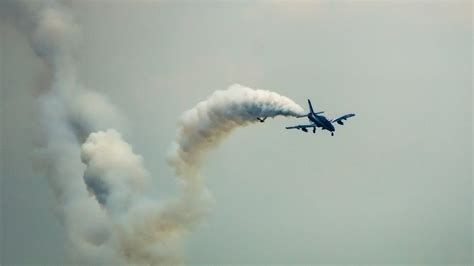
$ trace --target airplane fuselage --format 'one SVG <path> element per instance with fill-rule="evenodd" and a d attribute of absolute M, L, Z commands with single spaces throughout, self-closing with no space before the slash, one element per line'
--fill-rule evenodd
<path fill-rule="evenodd" d="M 306 117 L 310 120 L 311 124 L 298 125 L 286 127 L 286 129 L 295 129 L 300 130 L 304 132 L 308 132 L 308 128 L 312 128 L 312 132 L 316 134 L 316 128 L 319 127 L 323 129 L 323 130 L 327 130 L 331 132 L 331 136 L 335 136 L 334 135 L 335 128 L 333 124 L 334 122 L 340 125 L 344 125 L 343 121 L 356 115 L 353 113 L 346 114 L 337 118 L 332 120 L 328 120 L 325 116 L 321 115 L 324 111 L 315 112 L 313 108 L 310 100 L 308 99 L 309 112 L 307 115 L 297 116 L 300 117 Z"/>
<path fill-rule="evenodd" d="M 331 132 L 334 132 L 335 130 L 334 126 L 333 125 L 326 117 L 312 113 L 309 113 L 308 115 L 308 119 L 312 122 L 318 127 L 320 127 Z"/>

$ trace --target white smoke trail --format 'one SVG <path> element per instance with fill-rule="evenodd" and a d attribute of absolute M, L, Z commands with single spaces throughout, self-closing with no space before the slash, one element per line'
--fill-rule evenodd
<path fill-rule="evenodd" d="M 256 117 L 295 116 L 302 115 L 305 111 L 290 99 L 277 93 L 264 90 L 256 90 L 236 84 L 234 84 L 224 91 L 216 91 L 205 101 L 200 102 L 193 108 L 185 112 L 181 117 L 178 127 L 178 131 L 176 139 L 169 154 L 169 162 L 174 168 L 178 176 L 194 176 L 201 164 L 201 157 L 202 153 L 216 145 L 234 129 L 258 121 Z"/>
<path fill-rule="evenodd" d="M 183 114 L 180 120 L 176 139 L 170 151 L 169 162 L 183 182 L 182 195 L 175 201 L 162 206 L 143 197 L 143 188 L 148 178 L 148 173 L 143 169 L 141 157 L 134 154 L 130 145 L 124 142 L 117 130 L 110 130 L 92 133 L 82 146 L 81 157 L 83 162 L 87 167 L 85 173 L 85 181 L 89 189 L 107 210 L 115 225 L 114 235 L 119 238 L 117 246 L 128 262 L 157 264 L 162 263 L 169 264 L 179 262 L 178 251 L 175 245 L 183 234 L 193 227 L 208 210 L 209 204 L 209 196 L 200 178 L 199 171 L 204 153 L 215 146 L 235 128 L 257 121 L 256 117 L 295 116 L 303 114 L 303 109 L 288 98 L 269 91 L 251 89 L 238 85 L 233 85 L 228 90 L 217 91 L 208 98 Z"/>
<path fill-rule="evenodd" d="M 33 49 L 51 70 L 52 76 L 50 89 L 39 97 L 39 117 L 44 139 L 42 155 L 46 160 L 47 175 L 59 204 L 59 212 L 79 260 L 87 264 L 115 264 L 136 263 L 152 265 L 182 263 L 180 248 L 181 237 L 194 226 L 207 211 L 209 197 L 199 175 L 204 153 L 215 146 L 234 129 L 255 122 L 257 117 L 294 116 L 302 114 L 303 109 L 288 98 L 269 91 L 255 90 L 238 85 L 231 86 L 228 90 L 217 91 L 207 99 L 183 114 L 179 122 L 176 139 L 171 146 L 168 160 L 183 183 L 181 195 L 174 202 L 158 202 L 145 196 L 150 175 L 143 165 L 142 158 L 134 153 L 132 148 L 114 128 L 121 128 L 121 116 L 105 97 L 82 86 L 77 80 L 74 54 L 80 39 L 80 28 L 67 8 L 54 1 L 6 1 L 0 4 L 2 17 L 5 11 L 20 15 L 14 19 L 17 25 L 28 34 Z"/>

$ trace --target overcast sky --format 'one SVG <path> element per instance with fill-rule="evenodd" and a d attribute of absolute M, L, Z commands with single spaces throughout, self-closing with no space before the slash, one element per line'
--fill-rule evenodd
<path fill-rule="evenodd" d="M 451 264 L 472 262 L 472 5 L 470 1 L 336 2 L 291 3 L 219 2 L 141 2 L 77 1 L 69 4 L 82 28 L 82 43 L 78 51 L 78 73 L 81 83 L 106 95 L 127 118 L 126 139 L 144 159 L 144 163 L 155 179 L 156 193 L 172 198 L 176 190 L 176 181 L 165 160 L 166 152 L 175 134 L 177 117 L 216 90 L 237 83 L 254 88 L 269 89 L 289 97 L 307 109 L 306 98 L 312 99 L 313 105 L 331 118 L 352 111 L 358 115 L 343 126 L 337 126 L 334 138 L 326 132 L 308 133 L 286 130 L 285 126 L 307 122 L 303 119 L 271 119 L 236 131 L 209 155 L 204 167 L 205 182 L 217 202 L 211 213 L 185 240 L 186 263 L 323 263 Z M 2 264 L 64 264 L 72 261 L 67 252 L 68 240 L 57 214 L 54 198 L 46 178 L 35 170 L 38 130 L 35 99 L 41 92 L 48 74 L 31 49 L 27 38 L 10 25 L 1 20 L 0 64 L 1 164 L 1 236 Z"/>

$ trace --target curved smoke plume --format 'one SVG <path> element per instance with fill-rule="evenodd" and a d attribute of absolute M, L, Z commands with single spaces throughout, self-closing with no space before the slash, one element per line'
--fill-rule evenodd
<path fill-rule="evenodd" d="M 199 173 L 204 153 L 216 145 L 235 128 L 257 121 L 256 117 L 294 116 L 301 115 L 303 109 L 288 98 L 273 92 L 262 90 L 256 90 L 238 85 L 232 85 L 228 90 L 216 91 L 205 101 L 201 102 L 183 114 L 179 122 L 177 135 L 169 154 L 169 163 L 183 182 L 182 194 L 175 201 L 162 205 L 148 200 L 144 197 L 143 188 L 148 179 L 148 174 L 143 167 L 141 157 L 133 153 L 131 146 L 124 141 L 118 132 L 112 129 L 92 133 L 82 146 L 81 153 L 82 162 L 86 165 L 84 179 L 88 189 L 113 218 L 121 217 L 120 222 L 115 219 L 112 221 L 121 229 L 113 233 L 119 237 L 119 249 L 128 262 L 151 263 L 177 263 L 179 259 L 176 249 L 163 249 L 171 242 L 176 243 L 181 235 L 189 230 L 207 212 L 209 205 L 209 196 L 201 181 Z"/>
<path fill-rule="evenodd" d="M 179 121 L 176 139 L 171 146 L 167 161 L 181 179 L 183 187 L 180 196 L 171 202 L 160 202 L 145 196 L 151 175 L 143 166 L 143 160 L 122 137 L 118 131 L 123 126 L 121 115 L 105 97 L 94 91 L 85 89 L 77 80 L 74 54 L 80 39 L 80 28 L 66 7 L 54 1 L 5 1 L 0 4 L 2 17 L 9 19 L 29 36 L 33 50 L 45 63 L 52 74 L 49 90 L 39 97 L 39 117 L 44 139 L 40 152 L 45 161 L 48 179 L 55 193 L 61 217 L 73 246 L 74 253 L 79 254 L 80 261 L 87 264 L 181 264 L 180 241 L 183 234 L 191 229 L 207 211 L 209 196 L 198 174 L 205 152 L 214 147 L 234 129 L 257 121 L 256 117 L 295 116 L 303 114 L 303 109 L 287 97 L 266 90 L 257 90 L 233 84 L 229 89 L 215 92 L 207 99 L 184 113 Z M 15 14 L 19 16 L 8 17 L 4 14 Z"/>
<path fill-rule="evenodd" d="M 233 130 L 238 127 L 244 126 L 257 121 L 256 117 L 295 116 L 302 115 L 305 111 L 290 99 L 274 92 L 263 90 L 256 90 L 236 84 L 234 84 L 227 90 L 220 90 L 215 92 L 205 101 L 200 102 L 193 108 L 184 113 L 179 121 L 177 137 L 172 146 L 169 156 L 168 161 L 174 168 L 178 176 L 194 176 L 201 164 L 201 154 L 207 150 L 215 146 Z"/>

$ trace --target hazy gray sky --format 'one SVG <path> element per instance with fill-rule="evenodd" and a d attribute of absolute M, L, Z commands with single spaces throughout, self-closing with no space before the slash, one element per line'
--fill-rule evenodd
<path fill-rule="evenodd" d="M 217 201 L 211 214 L 186 240 L 186 263 L 307 263 L 470 264 L 472 260 L 472 5 L 470 1 L 404 2 L 321 2 L 305 3 L 205 2 L 94 2 L 69 3 L 82 28 L 82 41 L 78 55 L 78 74 L 82 83 L 108 96 L 127 118 L 128 131 L 123 135 L 144 158 L 144 163 L 156 180 L 156 192 L 171 198 L 176 191 L 176 181 L 164 158 L 175 133 L 177 117 L 216 90 L 238 83 L 251 87 L 273 90 L 289 97 L 306 108 L 306 99 L 311 98 L 316 108 L 331 117 L 353 111 L 357 116 L 335 132 L 335 136 L 320 132 L 315 135 L 283 129 L 304 120 L 277 119 L 238 130 L 210 154 L 204 168 L 205 182 Z M 71 261 L 67 251 L 68 241 L 55 209 L 54 197 L 46 179 L 35 171 L 35 152 L 38 140 L 38 126 L 35 100 L 49 75 L 31 49 L 26 37 L 2 20 L 0 24 L 1 138 L 1 236 L 2 264 L 64 264 Z"/>

